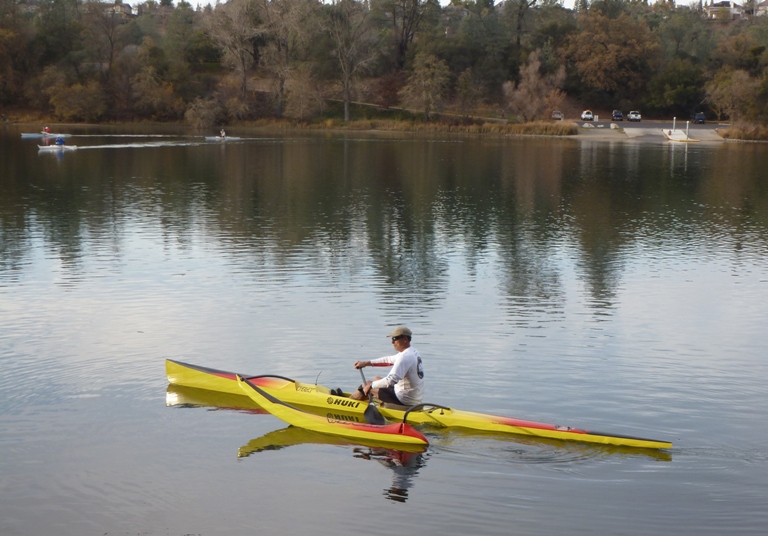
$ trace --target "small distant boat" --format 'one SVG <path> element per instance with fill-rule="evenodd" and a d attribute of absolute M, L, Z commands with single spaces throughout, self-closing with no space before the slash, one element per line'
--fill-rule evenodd
<path fill-rule="evenodd" d="M 56 133 L 52 133 L 42 131 L 38 133 L 21 133 L 21 138 L 56 138 L 58 137 L 67 138 L 72 136 L 72 134 Z"/>
<path fill-rule="evenodd" d="M 78 147 L 75 145 L 48 145 L 42 146 L 38 145 L 39 151 L 42 152 L 60 152 L 76 150 Z"/>
<path fill-rule="evenodd" d="M 240 137 L 226 136 L 206 136 L 205 139 L 207 141 L 211 141 L 224 142 L 229 141 L 238 140 L 242 139 Z"/>
<path fill-rule="evenodd" d="M 67 138 L 72 136 L 71 134 L 61 133 L 54 133 L 42 131 L 41 133 L 42 137 L 47 138 L 59 138 L 57 137 Z"/>

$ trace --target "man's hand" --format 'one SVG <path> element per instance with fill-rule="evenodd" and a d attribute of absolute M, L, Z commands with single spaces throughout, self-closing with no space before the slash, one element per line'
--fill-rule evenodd
<path fill-rule="evenodd" d="M 370 365 L 371 364 L 370 361 L 356 361 L 354 364 L 354 368 L 356 369 L 360 369 Z"/>

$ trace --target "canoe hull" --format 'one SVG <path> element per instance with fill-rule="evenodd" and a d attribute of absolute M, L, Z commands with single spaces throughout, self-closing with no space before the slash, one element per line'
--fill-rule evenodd
<path fill-rule="evenodd" d="M 77 146 L 59 145 L 53 145 L 39 146 L 38 144 L 39 151 L 48 152 L 57 152 L 72 151 L 77 149 Z"/>
<path fill-rule="evenodd" d="M 71 134 L 55 133 L 37 132 L 39 133 L 21 133 L 21 138 L 51 138 L 62 137 L 67 138 L 72 136 Z"/>
<path fill-rule="evenodd" d="M 657 449 L 667 449 L 672 447 L 672 442 L 578 429 L 570 427 L 448 408 L 426 408 L 422 410 L 410 412 L 407 419 L 409 423 L 440 427 L 459 428 L 477 431 L 509 434 L 610 445 Z M 271 395 L 289 404 L 318 408 L 329 411 L 339 411 L 362 415 L 367 407 L 368 401 L 359 401 L 333 395 L 328 388 L 321 385 L 305 384 L 285 378 L 256 378 L 251 381 Z M 166 370 L 169 383 L 234 394 L 243 394 L 237 382 L 236 373 L 192 365 L 172 360 L 166 360 Z M 393 421 L 402 421 L 407 408 L 384 405 L 379 406 L 380 413 L 386 418 Z"/>

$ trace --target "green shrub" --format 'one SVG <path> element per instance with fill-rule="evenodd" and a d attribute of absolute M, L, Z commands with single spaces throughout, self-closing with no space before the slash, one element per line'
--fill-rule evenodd
<path fill-rule="evenodd" d="M 93 122 L 98 120 L 107 111 L 106 99 L 101 85 L 95 81 L 91 81 L 84 86 L 78 83 L 67 87 L 61 87 L 51 94 L 50 102 L 54 107 L 54 112 L 57 118 L 66 121 L 80 121 Z"/>

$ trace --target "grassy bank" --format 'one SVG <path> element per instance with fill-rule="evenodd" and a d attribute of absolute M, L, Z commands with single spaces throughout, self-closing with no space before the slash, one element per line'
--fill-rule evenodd
<path fill-rule="evenodd" d="M 479 116 L 465 116 L 449 113 L 435 113 L 427 120 L 423 114 L 399 108 L 383 109 L 369 104 L 357 103 L 350 107 L 350 122 L 343 122 L 343 106 L 338 102 L 332 102 L 322 118 L 306 122 L 295 122 L 292 128 L 367 130 L 436 133 L 454 133 L 501 136 L 520 135 L 559 136 L 576 135 L 579 131 L 574 124 L 565 122 L 545 121 L 520 124 L 509 123 L 503 119 L 483 114 Z"/>
<path fill-rule="evenodd" d="M 453 120 L 444 118 L 432 121 L 373 119 L 359 119 L 345 122 L 341 119 L 330 119 L 308 122 L 300 122 L 285 120 L 268 120 L 249 122 L 248 126 L 285 129 L 340 130 L 369 131 L 413 132 L 428 133 L 451 133 L 502 136 L 524 135 L 529 136 L 568 136 L 578 134 L 578 127 L 572 123 L 552 122 L 536 122 L 519 124 L 457 119 Z"/>
<path fill-rule="evenodd" d="M 768 141 L 768 126 L 762 125 L 735 125 L 735 126 L 720 130 L 717 131 L 724 139 L 754 141 Z"/>
<path fill-rule="evenodd" d="M 578 134 L 578 128 L 573 122 L 555 121 L 542 121 L 526 123 L 509 123 L 503 119 L 491 116 L 467 116 L 445 113 L 433 114 L 428 121 L 422 114 L 402 109 L 383 109 L 373 105 L 354 103 L 350 108 L 351 121 L 343 121 L 343 105 L 332 101 L 321 117 L 304 121 L 284 118 L 268 118 L 240 121 L 222 126 L 227 127 L 242 127 L 271 128 L 283 130 L 305 129 L 320 130 L 378 131 L 499 136 L 570 136 Z M 30 110 L 17 110 L 5 114 L 13 123 L 35 123 L 58 124 L 55 119 Z M 223 125 L 217 125 L 210 128 L 217 130 Z M 143 123 L 148 121 L 139 120 L 132 124 Z M 120 124 L 109 121 L 100 124 Z"/>

